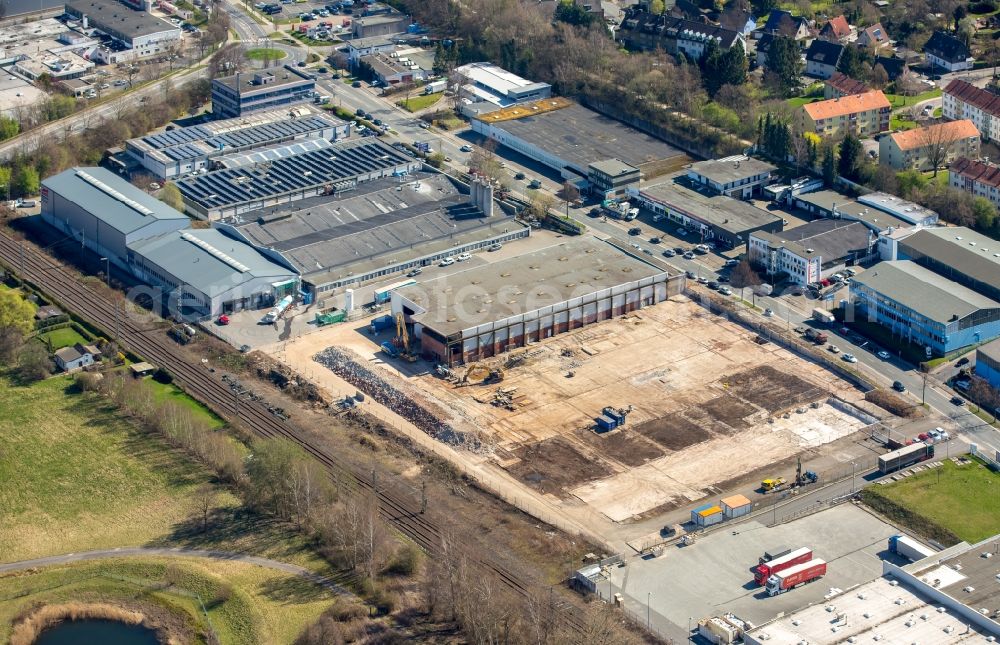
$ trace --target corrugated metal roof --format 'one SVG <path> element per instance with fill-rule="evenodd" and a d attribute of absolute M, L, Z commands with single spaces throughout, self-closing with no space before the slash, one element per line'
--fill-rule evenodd
<path fill-rule="evenodd" d="M 721 499 L 721 503 L 731 508 L 736 508 L 752 504 L 751 500 L 741 494 L 737 494 Z"/>
<path fill-rule="evenodd" d="M 1000 308 L 1000 303 L 979 294 L 911 261 L 886 261 L 854 277 L 854 282 L 873 290 L 926 318 L 944 324 L 959 320 L 981 309 Z"/>
<path fill-rule="evenodd" d="M 722 513 L 722 509 L 718 506 L 713 505 L 698 512 L 698 515 L 702 517 L 706 517 L 717 514 Z"/>
<path fill-rule="evenodd" d="M 129 245 L 130 249 L 162 268 L 184 283 L 209 296 L 213 296 L 257 278 L 265 277 L 274 280 L 293 278 L 295 274 L 288 269 L 273 262 L 245 243 L 233 239 L 214 229 L 192 229 L 163 235 Z"/>
<path fill-rule="evenodd" d="M 950 267 L 957 273 L 962 274 L 978 282 L 1000 289 L 1000 241 L 989 238 L 966 227 L 941 227 L 925 229 L 917 232 L 901 242 L 901 249 L 904 253 L 910 249 Z"/>
<path fill-rule="evenodd" d="M 138 230 L 155 220 L 188 220 L 187 216 L 154 198 L 117 175 L 103 168 L 95 167 L 76 167 L 45 179 L 42 183 L 44 187 L 77 204 L 105 224 L 125 234 Z"/>

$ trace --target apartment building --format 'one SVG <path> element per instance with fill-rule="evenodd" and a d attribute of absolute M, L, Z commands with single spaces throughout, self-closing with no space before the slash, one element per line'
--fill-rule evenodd
<path fill-rule="evenodd" d="M 945 118 L 951 120 L 969 119 L 974 123 L 984 141 L 1000 140 L 1000 96 L 978 87 L 964 80 L 954 79 L 944 89 L 942 97 L 942 113 Z"/>
<path fill-rule="evenodd" d="M 978 157 L 980 146 L 979 132 L 972 120 L 964 119 L 894 133 L 882 138 L 879 143 L 879 162 L 897 169 L 916 169 L 921 171 L 932 170 L 936 160 L 938 168 L 943 167 L 960 157 Z M 943 153 L 935 160 L 934 149 L 943 148 Z"/>
<path fill-rule="evenodd" d="M 975 196 L 985 198 L 994 204 L 1000 206 L 1000 166 L 992 163 L 962 157 L 955 160 L 949 168 L 949 185 L 953 187 L 970 193 Z"/>
<path fill-rule="evenodd" d="M 799 108 L 797 116 L 801 130 L 814 132 L 823 137 L 837 138 L 851 132 L 860 137 L 870 137 L 889 130 L 891 104 L 881 90 L 875 90 L 864 93 L 805 104 Z"/>

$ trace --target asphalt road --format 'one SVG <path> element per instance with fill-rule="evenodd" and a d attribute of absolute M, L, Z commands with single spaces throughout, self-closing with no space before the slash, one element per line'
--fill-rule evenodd
<path fill-rule="evenodd" d="M 184 557 L 241 562 L 292 574 L 311 581 L 338 595 L 353 595 L 350 591 L 303 567 L 278 561 L 240 553 L 175 547 L 171 548 L 141 547 L 119 547 L 119 548 L 67 554 L 3 564 L 0 564 L 0 574 L 44 567 L 78 562 L 112 558 L 141 556 L 168 557 Z"/>

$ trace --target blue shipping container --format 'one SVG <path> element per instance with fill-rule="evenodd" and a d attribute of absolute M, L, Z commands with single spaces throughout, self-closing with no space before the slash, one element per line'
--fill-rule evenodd
<path fill-rule="evenodd" d="M 596 421 L 599 428 L 605 431 L 610 431 L 615 429 L 618 424 L 616 420 L 610 417 L 605 415 L 601 415 L 596 418 Z"/>

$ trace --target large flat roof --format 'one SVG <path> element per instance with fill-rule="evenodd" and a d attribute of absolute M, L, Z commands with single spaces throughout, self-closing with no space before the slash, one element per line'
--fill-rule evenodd
<path fill-rule="evenodd" d="M 921 230 L 908 237 L 900 245 L 907 247 L 946 265 L 978 282 L 1000 289 L 1000 241 L 985 236 L 966 227 L 938 227 Z"/>
<path fill-rule="evenodd" d="M 93 27 L 100 29 L 106 28 L 113 29 L 125 36 L 132 38 L 150 35 L 167 31 L 180 31 L 179 27 L 143 11 L 134 10 L 115 0 L 66 0 L 65 5 L 67 9 L 77 14 L 87 16 Z"/>
<path fill-rule="evenodd" d="M 754 158 L 741 155 L 740 156 L 696 162 L 691 165 L 691 170 L 698 174 L 722 185 L 768 172 L 776 171 L 777 167 L 767 162 Z"/>
<path fill-rule="evenodd" d="M 420 249 L 441 240 L 451 242 L 463 236 L 495 225 L 514 226 L 508 218 L 496 216 L 486 219 L 471 205 L 469 195 L 463 193 L 447 176 L 422 172 L 407 176 L 406 182 L 389 178 L 365 183 L 334 201 L 327 197 L 319 197 L 296 203 L 296 208 L 270 213 L 265 217 L 239 225 L 239 231 L 256 245 L 268 247 L 280 252 L 313 282 L 320 284 L 363 274 L 365 266 L 383 266 L 421 255 Z"/>
<path fill-rule="evenodd" d="M 488 88 L 499 95 L 506 97 L 509 91 L 537 85 L 543 86 L 544 84 L 534 82 L 523 78 L 498 66 L 488 62 L 477 62 L 463 65 L 456 68 L 454 72 L 463 76 L 470 81 Z"/>
<path fill-rule="evenodd" d="M 169 233 L 128 245 L 131 250 L 166 270 L 183 282 L 211 297 L 237 287 L 254 279 L 286 280 L 295 277 L 294 272 L 268 259 L 252 247 L 227 236 L 215 229 L 193 229 Z"/>
<path fill-rule="evenodd" d="M 272 68 L 236 74 L 232 76 L 214 79 L 213 83 L 227 86 L 240 94 L 244 94 L 262 91 L 271 91 L 284 86 L 300 83 L 306 81 L 313 81 L 313 78 L 295 68 L 284 64 L 281 68 Z M 269 77 L 269 82 L 262 84 L 254 84 L 256 77 Z"/>
<path fill-rule="evenodd" d="M 820 219 L 777 233 L 756 232 L 753 236 L 763 238 L 773 245 L 787 244 L 791 250 L 806 256 L 818 255 L 825 262 L 844 257 L 853 251 L 863 250 L 868 247 L 872 233 L 869 228 L 859 222 L 831 219 Z"/>
<path fill-rule="evenodd" d="M 931 320 L 944 324 L 959 320 L 982 309 L 1000 309 L 1000 303 L 977 293 L 911 261 L 885 261 L 855 276 L 854 282 L 869 288 Z"/>
<path fill-rule="evenodd" d="M 873 205 L 865 205 L 847 196 L 832 190 L 820 190 L 813 192 L 797 195 L 795 199 L 811 204 L 823 210 L 833 212 L 840 216 L 862 222 L 874 229 L 881 231 L 890 228 L 906 228 L 911 226 L 910 222 L 904 220 Z"/>
<path fill-rule="evenodd" d="M 563 105 L 553 110 L 532 112 L 532 103 L 506 109 L 510 111 L 517 110 L 524 115 L 517 118 L 505 118 L 495 123 L 497 111 L 480 118 L 484 121 L 572 164 L 585 172 L 590 163 L 612 158 L 617 158 L 632 166 L 641 168 L 645 164 L 658 162 L 684 153 L 664 142 L 614 119 L 570 101 L 544 98 L 540 104 L 559 100 Z"/>
<path fill-rule="evenodd" d="M 563 302 L 572 298 L 663 274 L 663 270 L 618 250 L 605 242 L 591 238 L 579 238 L 548 247 L 534 252 L 476 267 L 400 289 L 396 293 L 424 309 L 426 313 L 414 315 L 414 320 L 447 336 L 476 325 L 499 320 Z"/>
<path fill-rule="evenodd" d="M 125 234 L 139 229 L 149 224 L 151 220 L 189 220 L 187 216 L 146 193 L 114 173 L 99 167 L 76 167 L 45 179 L 42 183 L 43 187 L 59 194 L 66 199 L 74 202 L 107 225 Z"/>
<path fill-rule="evenodd" d="M 260 201 L 299 191 L 307 191 L 326 186 L 333 188 L 341 185 L 346 189 L 366 175 L 396 168 L 400 171 L 410 168 L 416 162 L 399 150 L 372 137 L 335 143 L 327 148 L 281 158 L 267 164 L 219 170 L 178 180 L 177 185 L 185 199 L 207 211 L 256 201 Z"/>
<path fill-rule="evenodd" d="M 194 125 L 128 140 L 127 144 L 149 156 L 166 163 L 266 145 L 274 142 L 302 136 L 343 125 L 339 119 L 304 108 L 255 112 L 246 116 Z"/>
<path fill-rule="evenodd" d="M 958 573 L 953 582 L 943 581 L 938 588 L 947 594 L 976 611 L 986 608 L 990 616 L 997 616 L 1000 611 L 1000 535 L 991 538 L 971 546 L 961 553 L 940 561 L 939 565 Z M 918 577 L 929 576 L 936 566 L 922 567 L 919 561 L 906 568 L 912 570 Z M 987 558 L 982 554 L 993 554 Z M 979 467 L 975 465 L 967 467 Z"/>
<path fill-rule="evenodd" d="M 894 644 L 926 643 L 931 644 L 985 643 L 984 635 L 972 629 L 967 632 L 968 621 L 950 611 L 939 611 L 937 606 L 906 585 L 882 576 L 874 581 L 830 597 L 819 603 L 784 616 L 748 631 L 748 635 L 754 641 L 787 645 L 799 643 L 814 645 L 837 645 L 850 642 L 867 643 L 877 641 Z"/>
<path fill-rule="evenodd" d="M 727 196 L 719 195 L 704 188 L 700 188 L 690 184 L 683 174 L 676 174 L 661 182 L 640 187 L 640 193 L 648 198 L 684 212 L 694 218 L 731 233 L 739 234 L 782 220 L 777 215 L 754 206 L 747 202 Z"/>

